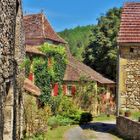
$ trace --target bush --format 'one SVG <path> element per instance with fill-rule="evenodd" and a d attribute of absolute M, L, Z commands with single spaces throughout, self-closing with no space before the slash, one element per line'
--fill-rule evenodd
<path fill-rule="evenodd" d="M 34 134 L 36 135 L 24 138 L 24 140 L 45 140 L 45 135 L 43 134 Z"/>
<path fill-rule="evenodd" d="M 56 116 L 54 116 L 48 119 L 48 124 L 52 129 L 57 127 L 60 126 L 64 126 L 69 125 L 74 123 L 74 121 L 72 119 L 68 118 L 58 115 Z"/>
<path fill-rule="evenodd" d="M 79 121 L 80 124 L 87 123 L 93 120 L 91 119 L 93 118 L 91 113 L 85 112 L 81 114 L 80 123 Z"/>

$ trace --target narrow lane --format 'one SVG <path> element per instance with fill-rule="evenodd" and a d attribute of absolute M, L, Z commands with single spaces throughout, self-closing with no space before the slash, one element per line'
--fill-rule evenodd
<path fill-rule="evenodd" d="M 114 139 L 113 135 L 107 132 L 114 129 L 115 129 L 115 122 L 94 122 L 96 123 L 91 123 L 84 125 L 79 126 L 72 128 L 66 132 L 64 136 L 64 140 L 114 140 Z M 84 134 L 84 130 L 90 130 L 92 133 L 94 137 L 95 138 L 90 139 L 92 138 L 87 138 Z M 115 140 L 117 140 L 117 138 L 116 136 Z M 119 137 L 118 139 L 119 140 Z"/>

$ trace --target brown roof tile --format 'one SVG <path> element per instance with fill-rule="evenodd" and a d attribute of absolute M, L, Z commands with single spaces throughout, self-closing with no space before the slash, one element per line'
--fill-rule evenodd
<path fill-rule="evenodd" d="M 26 78 L 24 81 L 24 86 L 23 86 L 26 91 L 30 92 L 30 94 L 32 94 L 34 96 L 40 96 L 41 94 L 41 93 L 40 89 L 36 86 L 35 86 L 33 82 Z"/>
<path fill-rule="evenodd" d="M 72 56 L 71 56 L 69 57 L 68 58 L 68 63 L 65 73 L 64 77 L 64 81 L 79 81 L 82 76 L 83 78 L 83 76 L 89 80 L 97 81 L 98 82 L 102 84 L 114 84 L 116 83 L 111 80 L 107 78 L 106 78 L 102 75 L 89 67 L 83 63 L 79 61 Z"/>
<path fill-rule="evenodd" d="M 121 22 L 119 34 L 118 39 L 118 43 L 140 43 L 140 2 L 128 2 L 130 3 L 125 3 L 122 11 Z"/>
<path fill-rule="evenodd" d="M 28 45 L 40 45 L 44 43 L 47 39 L 50 40 L 60 43 L 66 44 L 67 42 L 58 35 L 53 29 L 48 21 L 42 13 L 40 14 L 36 14 L 28 15 L 24 16 L 24 21 L 25 37 L 25 43 Z"/>
<path fill-rule="evenodd" d="M 34 46 L 26 45 L 26 46 L 25 50 L 26 48 L 26 53 L 31 53 L 39 55 L 45 55 L 43 52 L 39 51 L 39 46 Z"/>

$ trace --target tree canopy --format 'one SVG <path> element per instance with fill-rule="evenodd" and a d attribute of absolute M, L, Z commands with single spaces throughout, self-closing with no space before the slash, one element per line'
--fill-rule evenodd
<path fill-rule="evenodd" d="M 117 79 L 116 78 L 116 73 L 117 53 L 117 36 L 119 29 L 121 13 L 121 8 L 113 8 L 108 10 L 106 14 L 98 18 L 98 23 L 97 25 L 79 26 L 73 29 L 66 29 L 58 34 L 65 39 L 69 44 L 69 45 L 71 52 L 77 59 L 82 61 L 89 66 L 109 78 L 113 80 Z"/>
<path fill-rule="evenodd" d="M 86 26 L 79 26 L 73 29 L 65 29 L 64 31 L 60 32 L 59 33 L 60 36 L 66 40 L 69 44 L 70 49 L 73 56 L 74 56 L 80 60 L 82 61 L 83 59 L 82 54 L 85 50 L 85 47 L 88 46 L 90 40 L 89 36 L 92 34 L 92 30 L 94 26 L 94 25 L 90 25 Z"/>
<path fill-rule="evenodd" d="M 94 28 L 92 31 L 92 36 L 90 36 L 90 44 L 86 47 L 84 55 L 83 54 L 84 59 L 84 63 L 85 63 L 99 72 L 112 79 L 115 80 L 116 76 L 116 72 L 117 48 L 117 37 L 119 29 L 121 12 L 121 8 L 112 8 L 114 9 L 110 9 L 106 14 L 107 15 L 101 16 L 98 20 L 98 24 Z"/>

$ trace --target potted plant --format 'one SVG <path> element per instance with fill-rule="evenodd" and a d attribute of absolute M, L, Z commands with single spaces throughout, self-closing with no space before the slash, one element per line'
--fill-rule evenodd
<path fill-rule="evenodd" d="M 131 111 L 129 109 L 125 111 L 125 117 L 130 117 L 131 115 Z"/>

